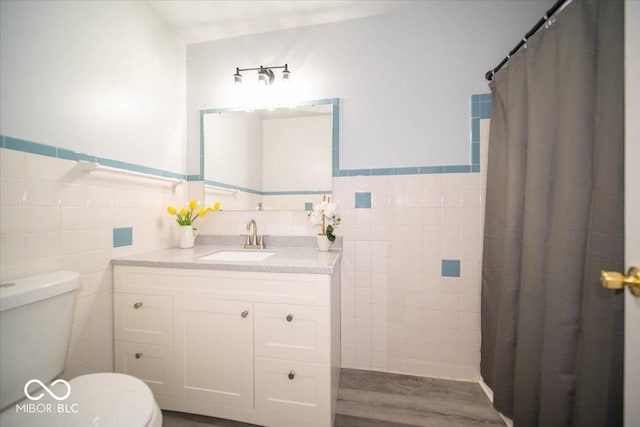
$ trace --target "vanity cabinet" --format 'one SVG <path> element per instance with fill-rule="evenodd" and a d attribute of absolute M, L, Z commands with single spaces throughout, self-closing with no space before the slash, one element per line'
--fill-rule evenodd
<path fill-rule="evenodd" d="M 261 273 L 240 271 L 200 270 L 126 266 L 114 266 L 114 326 L 116 371 L 134 375 L 149 384 L 161 408 L 231 419 L 266 426 L 331 426 L 334 418 L 340 367 L 339 300 L 339 274 Z"/>

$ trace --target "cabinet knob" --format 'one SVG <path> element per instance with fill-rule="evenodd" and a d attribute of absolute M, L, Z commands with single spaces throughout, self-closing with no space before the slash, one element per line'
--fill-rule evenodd
<path fill-rule="evenodd" d="M 291 370 L 288 375 L 288 377 L 291 381 L 292 380 L 295 378 L 295 370 Z"/>
<path fill-rule="evenodd" d="M 243 318 L 246 318 L 248 316 L 249 312 L 248 310 L 244 310 L 241 314 L 242 319 Z"/>
<path fill-rule="evenodd" d="M 133 304 L 133 308 L 136 309 L 138 309 L 143 306 L 143 302 L 137 302 Z"/>
<path fill-rule="evenodd" d="M 288 314 L 286 317 L 287 322 L 291 322 L 293 320 L 293 316 L 292 314 Z"/>
<path fill-rule="evenodd" d="M 136 352 L 138 353 L 134 353 L 136 354 L 134 355 L 136 359 L 140 359 L 142 357 L 143 353 L 139 352 Z"/>

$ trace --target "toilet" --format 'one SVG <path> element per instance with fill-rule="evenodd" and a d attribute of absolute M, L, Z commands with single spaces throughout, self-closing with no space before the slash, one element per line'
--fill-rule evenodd
<path fill-rule="evenodd" d="M 101 373 L 82 375 L 67 381 L 56 378 L 64 369 L 71 329 L 76 292 L 79 287 L 79 276 L 76 272 L 61 271 L 0 283 L 0 379 L 0 423 L 2 427 L 31 426 L 161 427 L 162 415 L 150 389 L 144 382 L 132 376 L 115 373 Z"/>

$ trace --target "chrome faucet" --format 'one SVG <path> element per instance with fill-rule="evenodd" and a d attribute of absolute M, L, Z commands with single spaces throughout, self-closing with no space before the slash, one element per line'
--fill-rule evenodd
<path fill-rule="evenodd" d="M 265 247 L 263 236 L 259 236 L 257 233 L 257 225 L 254 219 L 251 219 L 247 224 L 246 228 L 247 232 L 246 237 L 244 248 L 247 249 L 264 249 Z"/>

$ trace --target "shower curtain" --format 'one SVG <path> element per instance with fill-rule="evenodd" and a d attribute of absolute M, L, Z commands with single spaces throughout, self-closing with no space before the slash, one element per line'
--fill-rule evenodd
<path fill-rule="evenodd" d="M 600 269 L 623 271 L 624 218 L 623 141 L 623 4 L 619 1 L 575 0 L 559 13 L 551 25 L 538 31 L 493 79 L 491 86 L 493 96 L 488 163 L 481 303 L 481 375 L 494 392 L 494 407 L 514 420 L 515 426 L 622 426 L 623 293 L 603 289 L 598 282 Z"/>

